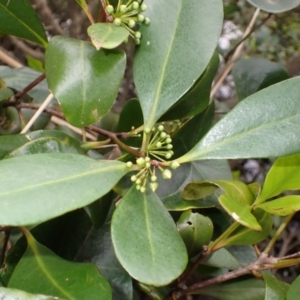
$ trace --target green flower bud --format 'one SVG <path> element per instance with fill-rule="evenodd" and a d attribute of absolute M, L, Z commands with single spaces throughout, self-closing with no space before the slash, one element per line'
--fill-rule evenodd
<path fill-rule="evenodd" d="M 154 192 L 156 191 L 158 187 L 158 183 L 156 182 L 151 182 L 149 185 L 151 190 Z"/>
<path fill-rule="evenodd" d="M 139 8 L 139 3 L 136 1 L 135 0 L 132 4 L 132 8 L 136 10 L 137 9 Z"/>
<path fill-rule="evenodd" d="M 141 179 L 139 177 L 136 181 L 136 184 L 139 185 L 142 183 Z"/>
<path fill-rule="evenodd" d="M 136 33 L 135 31 L 135 38 L 140 39 L 141 38 L 141 34 L 138 30 Z"/>
<path fill-rule="evenodd" d="M 148 25 L 150 24 L 150 20 L 147 16 L 144 21 L 145 24 Z"/>
<path fill-rule="evenodd" d="M 127 6 L 125 5 L 120 5 L 120 9 L 119 9 L 121 13 L 125 13 L 127 10 Z"/>
<path fill-rule="evenodd" d="M 169 150 L 171 150 L 173 147 L 173 145 L 171 144 L 169 144 L 165 147 Z"/>
<path fill-rule="evenodd" d="M 172 141 L 173 140 L 169 137 L 167 137 L 165 142 L 168 144 L 170 144 Z"/>
<path fill-rule="evenodd" d="M 143 167 L 145 164 L 145 159 L 142 157 L 141 157 L 137 159 L 136 162 L 138 166 Z"/>
<path fill-rule="evenodd" d="M 134 175 L 132 176 L 131 177 L 131 181 L 133 182 L 137 181 L 137 177 L 138 176 Z"/>
<path fill-rule="evenodd" d="M 165 132 L 161 132 L 160 137 L 162 138 L 166 138 L 167 134 Z"/>
<path fill-rule="evenodd" d="M 140 39 L 135 39 L 134 41 L 136 45 L 139 45 L 140 43 Z"/>
<path fill-rule="evenodd" d="M 144 4 L 142 4 L 140 8 L 142 10 L 140 11 L 144 11 L 143 12 L 147 10 L 147 6 Z"/>
<path fill-rule="evenodd" d="M 126 163 L 127 167 L 131 168 L 133 164 L 131 163 L 133 162 L 129 161 Z"/>
<path fill-rule="evenodd" d="M 130 19 L 132 20 L 129 20 L 128 25 L 130 28 L 133 28 L 135 25 L 136 24 L 134 20 Z"/>
<path fill-rule="evenodd" d="M 152 182 L 156 182 L 157 180 L 157 176 L 153 175 L 152 174 L 151 178 L 150 178 Z"/>
<path fill-rule="evenodd" d="M 145 165 L 146 168 L 150 168 L 151 167 L 151 163 L 150 162 L 146 162 Z"/>
<path fill-rule="evenodd" d="M 136 185 L 136 189 L 139 190 L 141 189 L 141 186 L 140 185 Z"/>
<path fill-rule="evenodd" d="M 121 19 L 117 18 L 114 19 L 114 24 L 118 26 L 120 26 L 122 22 Z"/>
<path fill-rule="evenodd" d="M 112 14 L 114 11 L 114 7 L 112 5 L 108 5 L 107 7 L 106 5 L 106 11 L 108 14 Z"/>
<path fill-rule="evenodd" d="M 172 156 L 172 154 L 168 152 L 165 154 L 165 158 L 168 159 L 170 159 Z"/>
<path fill-rule="evenodd" d="M 146 162 L 150 162 L 151 159 L 149 159 L 151 158 L 147 156 L 145 159 Z"/>
<path fill-rule="evenodd" d="M 146 189 L 143 185 L 140 189 L 140 192 L 143 193 L 147 190 Z"/>
<path fill-rule="evenodd" d="M 161 148 L 162 147 L 162 143 L 161 142 L 157 142 L 156 145 L 157 148 Z"/>
<path fill-rule="evenodd" d="M 159 125 L 157 129 L 159 129 L 157 130 L 162 132 L 164 130 L 164 126 L 163 125 Z"/>
<path fill-rule="evenodd" d="M 176 160 L 174 161 L 172 161 L 170 167 L 173 169 L 177 169 L 180 165 Z"/>
<path fill-rule="evenodd" d="M 149 129 L 148 127 L 144 129 L 144 132 L 147 134 L 149 134 L 151 130 L 150 131 L 150 127 Z"/>
<path fill-rule="evenodd" d="M 169 169 L 165 169 L 162 173 L 162 177 L 165 179 L 171 179 L 172 175 L 171 171 Z"/>
<path fill-rule="evenodd" d="M 137 17 L 137 18 L 139 22 L 143 22 L 145 19 L 146 18 L 142 15 L 140 13 Z"/>

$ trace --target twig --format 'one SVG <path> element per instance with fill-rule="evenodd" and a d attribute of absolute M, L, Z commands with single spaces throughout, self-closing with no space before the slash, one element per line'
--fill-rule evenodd
<path fill-rule="evenodd" d="M 0 48 L 0 60 L 2 61 L 9 66 L 14 68 L 18 68 L 24 66 L 21 63 L 14 58 L 7 54 L 7 51 L 1 47 Z"/>
<path fill-rule="evenodd" d="M 224 68 L 212 89 L 210 96 L 212 100 L 215 94 L 218 90 L 226 77 L 229 73 L 233 67 L 236 60 L 240 57 L 245 41 L 243 41 L 236 49 L 232 57 L 232 58 Z M 260 12 L 260 8 L 257 8 L 249 24 L 244 33 L 243 38 L 247 36 L 251 31 L 258 16 Z"/>
<path fill-rule="evenodd" d="M 49 105 L 53 98 L 54 97 L 52 93 L 50 93 L 39 108 L 33 116 L 29 121 L 26 126 L 22 129 L 21 134 L 26 133 L 34 123 L 37 119 L 43 112 L 45 108 Z"/>
<path fill-rule="evenodd" d="M 4 239 L 3 244 L 0 255 L 0 269 L 3 264 L 5 260 L 5 256 L 7 248 L 7 247 L 9 240 L 11 229 L 8 229 L 2 232 L 4 232 Z"/>

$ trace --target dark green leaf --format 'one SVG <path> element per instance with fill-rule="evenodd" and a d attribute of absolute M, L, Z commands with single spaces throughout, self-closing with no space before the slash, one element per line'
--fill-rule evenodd
<path fill-rule="evenodd" d="M 240 101 L 249 96 L 262 89 L 279 82 L 290 78 L 287 72 L 280 64 L 272 62 L 260 57 L 253 57 L 251 58 L 245 58 L 240 60 L 235 63 L 233 68 L 232 73 L 234 79 L 237 96 L 239 101 Z"/>
<path fill-rule="evenodd" d="M 14 94 L 12 90 L 8 88 L 1 88 L 0 91 L 0 102 L 8 99 L 14 95 L 12 94 Z"/>
<path fill-rule="evenodd" d="M 300 139 L 294 138 L 298 133 L 298 128 L 300 125 L 300 102 L 299 93 L 300 77 L 296 77 L 271 86 L 254 94 L 238 104 L 234 109 L 219 121 L 191 151 L 178 159 L 179 163 L 202 159 L 246 158 L 255 157 L 273 157 L 289 155 L 300 151 Z"/>
<path fill-rule="evenodd" d="M 84 127 L 96 122 L 109 111 L 117 95 L 119 87 L 124 75 L 126 60 L 124 52 L 106 52 L 103 50 L 97 51 L 90 43 L 60 36 L 56 36 L 50 42 L 46 52 L 46 72 L 48 84 L 50 89 L 58 100 L 67 119 L 72 125 L 79 127 Z"/>
<path fill-rule="evenodd" d="M 128 38 L 129 34 L 129 31 L 124 28 L 120 26 L 116 26 L 115 24 L 111 23 L 97 23 L 88 27 L 88 31 L 87 29 L 88 34 L 91 38 L 91 40 L 96 49 L 98 50 L 102 48 L 107 49 L 113 49 L 119 46 L 124 40 Z"/>
<path fill-rule="evenodd" d="M 285 1 L 279 0 L 271 0 L 273 1 L 267 0 L 247 0 L 248 2 L 257 7 L 265 11 L 273 13 L 280 13 L 291 10 L 292 9 L 296 7 L 300 4 L 300 1 L 298 0 L 283 0 Z"/>
<path fill-rule="evenodd" d="M 275 277 L 267 273 L 263 273 L 263 277 L 266 285 L 266 290 L 265 299 L 263 300 L 286 300 L 286 295 L 289 288 L 289 285 L 279 280 Z"/>
<path fill-rule="evenodd" d="M 62 300 L 62 298 L 55 297 L 42 295 L 35 295 L 31 294 L 15 289 L 5 288 L 1 288 L 0 286 L 0 294 L 1 300 Z"/>
<path fill-rule="evenodd" d="M 170 109 L 167 113 L 162 116 L 161 120 L 172 120 L 179 119 L 187 117 L 194 116 L 202 112 L 209 104 L 212 82 L 215 76 L 218 69 L 219 63 L 219 56 L 217 52 L 215 52 L 211 59 L 211 61 L 202 75 L 196 82 L 190 90 L 172 107 Z"/>
<path fill-rule="evenodd" d="M 105 278 L 100 274 L 94 265 L 87 263 L 76 263 L 64 260 L 57 256 L 51 251 L 37 242 L 28 231 L 26 235 L 28 246 L 26 251 L 17 266 L 9 282 L 8 287 L 20 289 L 33 293 L 42 293 L 61 297 L 65 299 L 69 299 L 106 300 L 111 299 L 111 290 L 109 285 Z"/>
<path fill-rule="evenodd" d="M 287 293 L 287 300 L 294 300 L 298 299 L 300 292 L 300 276 L 298 276 L 292 283 L 289 288 L 289 289 Z"/>
<path fill-rule="evenodd" d="M 89 204 L 108 192 L 118 181 L 121 177 L 131 170 L 125 164 L 115 161 L 106 161 L 104 160 L 96 161 L 82 155 L 72 154 L 54 153 L 52 154 L 36 154 L 8 159 L 0 161 L 0 167 L 2 171 L 0 174 L 0 201 L 2 213 L 0 219 L 0 224 L 18 226 L 39 223 Z M 55 196 L 52 195 L 55 190 Z M 13 182 L 10 178 L 14 178 Z"/>
<path fill-rule="evenodd" d="M 300 184 L 299 180 L 300 172 L 300 153 L 294 155 L 286 157 L 278 158 L 273 165 L 269 171 L 265 180 L 262 192 L 258 198 L 255 203 L 260 204 L 268 199 L 278 195 L 286 190 L 295 190 L 300 189 Z"/>
<path fill-rule="evenodd" d="M 145 126 L 151 128 L 160 117 L 188 91 L 195 83 L 207 66 L 212 56 L 218 41 L 222 26 L 223 8 L 222 1 L 218 0 L 214 1 L 198 0 L 187 1 L 181 0 L 170 0 L 166 1 L 156 0 L 143 1 L 149 7 L 145 15 L 151 19 L 151 24 L 141 28 L 143 38 L 136 54 L 134 62 L 134 80 L 144 116 Z"/>
<path fill-rule="evenodd" d="M 212 285 L 203 288 L 194 294 L 206 295 L 211 297 L 215 300 L 264 300 L 265 292 L 264 281 L 255 278 L 245 279 L 241 279 L 233 280 L 229 282 L 225 282 L 220 284 Z"/>
<path fill-rule="evenodd" d="M 29 1 L 25 0 L 0 0 L 0 32 L 10 35 L 14 35 L 34 42 L 42 45 L 43 46 L 47 46 L 47 38 L 43 26 L 36 13 Z"/>
<path fill-rule="evenodd" d="M 114 213 L 111 226 L 113 243 L 116 254 L 120 262 L 130 275 L 137 280 L 150 285 L 159 286 L 166 285 L 178 277 L 185 269 L 187 262 L 187 255 L 185 246 L 177 230 L 173 220 L 156 194 L 152 193 L 144 194 L 132 187 L 124 197 Z"/>
<path fill-rule="evenodd" d="M 285 216 L 289 215 L 296 212 L 300 210 L 300 196 L 298 195 L 289 195 L 287 196 L 286 196 L 257 205 L 256 207 L 264 210 L 269 213 L 274 215 Z"/>
<path fill-rule="evenodd" d="M 197 254 L 202 252 L 204 245 L 208 245 L 212 237 L 213 231 L 213 224 L 209 218 L 202 215 L 198 213 L 193 213 L 189 210 L 182 213 L 177 223 L 177 228 L 187 248 L 189 256 L 191 257 Z"/>

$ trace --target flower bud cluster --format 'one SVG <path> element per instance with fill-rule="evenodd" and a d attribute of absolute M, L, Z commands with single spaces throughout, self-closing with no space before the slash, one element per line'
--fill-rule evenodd
<path fill-rule="evenodd" d="M 146 5 L 142 3 L 142 0 L 128 0 L 126 4 L 122 4 L 124 0 L 119 0 L 116 8 L 107 1 L 108 5 L 106 7 L 106 12 L 113 17 L 113 23 L 118 26 L 121 26 L 128 30 L 130 34 L 134 40 L 136 44 L 140 44 L 141 34 L 139 31 L 135 31 L 134 28 L 137 23 L 143 23 L 147 25 L 150 24 L 150 19 L 141 14 L 146 11 L 147 7 Z"/>

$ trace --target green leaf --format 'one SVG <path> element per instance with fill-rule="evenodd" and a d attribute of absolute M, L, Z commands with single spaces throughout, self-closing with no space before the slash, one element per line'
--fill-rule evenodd
<path fill-rule="evenodd" d="M 8 99 L 14 95 L 13 91 L 11 89 L 7 88 L 1 88 L 0 91 L 0 102 Z"/>
<path fill-rule="evenodd" d="M 60 36 L 52 38 L 46 52 L 46 74 L 49 87 L 59 102 L 68 122 L 77 127 L 84 127 L 96 122 L 109 111 L 114 102 L 125 71 L 126 60 L 124 52 L 106 52 L 103 50 L 97 51 L 90 43 Z"/>
<path fill-rule="evenodd" d="M 254 278 L 247 279 L 241 278 L 239 279 L 230 281 L 219 284 L 212 285 L 202 288 L 198 291 L 192 294 L 198 294 L 213 297 L 214 300 L 263 300 L 265 295 L 264 281 Z"/>
<path fill-rule="evenodd" d="M 269 235 L 272 228 L 273 221 L 272 220 L 272 216 L 259 208 L 252 213 L 260 225 L 262 229 L 261 231 L 254 231 L 246 227 L 242 226 L 240 226 L 232 232 L 230 236 L 224 241 L 225 246 L 234 245 L 247 245 L 256 244 L 262 241 Z"/>
<path fill-rule="evenodd" d="M 105 278 L 100 274 L 94 265 L 87 263 L 76 263 L 64 260 L 53 253 L 53 252 L 37 242 L 30 233 L 26 229 L 26 235 L 28 246 L 26 251 L 15 269 L 13 274 L 9 282 L 8 287 L 20 289 L 33 293 L 42 293 L 61 297 L 65 299 L 91 299 L 104 300 L 111 299 L 111 290 L 109 285 Z"/>
<path fill-rule="evenodd" d="M 43 131 L 45 130 L 39 130 L 37 131 L 33 131 L 26 134 L 10 135 L 4 136 L 0 136 L 0 159 L 4 158 L 5 156 L 19 148 L 22 149 L 22 146 L 28 143 L 37 139 L 43 138 L 47 138 L 52 137 L 59 140 L 63 144 L 63 148 L 67 151 L 76 153 L 81 152 L 80 147 L 80 142 L 71 137 L 63 132 L 59 131 L 51 130 Z"/>
<path fill-rule="evenodd" d="M 85 0 L 75 0 L 80 6 L 81 8 L 85 10 L 88 9 L 88 6 Z"/>
<path fill-rule="evenodd" d="M 102 48 L 107 49 L 113 49 L 117 47 L 128 38 L 129 34 L 129 31 L 124 28 L 120 26 L 116 26 L 115 24 L 111 23 L 97 23 L 88 27 L 88 31 L 87 29 L 88 34 L 91 38 L 91 40 L 96 49 L 98 50 Z"/>
<path fill-rule="evenodd" d="M 260 57 L 252 57 L 250 58 L 245 58 L 241 59 L 235 63 L 233 68 L 232 73 L 234 80 L 237 96 L 239 101 L 240 101 L 249 96 L 262 89 L 279 82 L 290 78 L 286 70 L 280 64 L 272 62 Z"/>
<path fill-rule="evenodd" d="M 289 289 L 287 293 L 287 300 L 294 300 L 298 299 L 300 292 L 300 276 L 298 276 L 292 283 L 289 288 Z"/>
<path fill-rule="evenodd" d="M 248 2 L 257 7 L 265 11 L 272 13 L 281 13 L 287 11 L 288 11 L 296 7 L 300 4 L 300 1 L 298 0 L 283 0 L 285 1 L 279 0 L 271 0 L 273 1 L 267 0 L 247 0 Z"/>
<path fill-rule="evenodd" d="M 173 220 L 156 194 L 152 193 L 144 194 L 132 187 L 121 201 L 113 215 L 111 227 L 112 235 L 112 239 L 116 255 L 122 265 L 132 277 L 139 281 L 150 285 L 159 286 L 166 285 L 178 277 L 185 269 L 187 262 L 187 255 L 185 246 L 177 230 Z"/>
<path fill-rule="evenodd" d="M 0 70 L 1 78 L 5 83 L 9 87 L 18 91 L 23 90 L 26 86 L 37 78 L 41 73 L 27 67 L 23 67 L 15 69 L 5 66 L 0 66 Z M 31 97 L 39 103 L 43 102 L 49 94 L 48 86 L 45 79 L 41 82 L 27 93 Z"/>
<path fill-rule="evenodd" d="M 170 109 L 167 113 L 162 116 L 161 120 L 171 120 L 180 119 L 196 115 L 202 112 L 209 104 L 212 82 L 215 76 L 219 66 L 219 55 L 216 51 L 210 61 L 206 69 L 202 75 L 188 92 L 175 104 Z"/>
<path fill-rule="evenodd" d="M 235 108 L 219 121 L 191 151 L 178 159 L 179 163 L 203 159 L 214 159 L 274 157 L 289 155 L 300 151 L 300 140 L 295 138 L 298 133 L 298 128 L 300 125 L 300 100 L 298 87 L 300 83 L 300 77 L 296 77 L 271 86 L 258 92 L 239 103 Z"/>
<path fill-rule="evenodd" d="M 40 44 L 45 47 L 47 44 L 47 37 L 42 24 L 37 15 L 35 11 L 28 0 L 0 0 L 0 21 L 1 19 L 0 28 L 0 32 L 10 35 L 14 35 L 34 42 Z"/>
<path fill-rule="evenodd" d="M 135 56 L 134 65 L 134 80 L 144 116 L 145 126 L 151 128 L 160 117 L 188 91 L 195 83 L 207 66 L 214 52 L 222 28 L 223 10 L 222 1 L 190 0 L 192 1 L 176 0 L 161 1 L 159 0 L 143 1 L 149 7 L 145 15 L 151 19 L 151 24 L 141 28 L 143 38 Z"/>
<path fill-rule="evenodd" d="M 16 226 L 39 223 L 84 206 L 89 204 L 108 192 L 118 181 L 120 178 L 130 171 L 126 164 L 115 161 L 108 161 L 104 160 L 96 161 L 82 155 L 74 154 L 52 153 L 54 154 L 38 154 L 30 155 L 3 160 L 0 163 L 1 172 L 0 175 L 0 203 L 2 213 L 0 219 L 0 224 Z M 55 197 L 52 195 L 55 190 Z M 10 178 L 14 178 L 13 182 Z"/>
<path fill-rule="evenodd" d="M 1 300 L 20 300 L 18 299 L 27 300 L 62 300 L 62 298 L 52 297 L 53 296 L 37 295 L 38 294 L 35 295 L 24 292 L 16 289 L 4 288 L 0 287 L 0 294 Z"/>
<path fill-rule="evenodd" d="M 213 207 L 218 205 L 217 195 L 219 196 L 218 192 L 203 199 L 191 201 L 182 199 L 182 193 L 187 184 L 191 182 L 203 180 L 227 179 L 231 179 L 231 172 L 227 161 L 217 160 L 209 160 L 205 161 L 197 161 L 181 165 L 177 170 L 173 171 L 173 175 L 172 180 L 168 181 L 161 179 L 160 173 L 158 173 L 159 189 L 158 187 L 157 193 L 162 200 L 167 209 L 173 211 L 180 211 L 195 208 Z"/>
<path fill-rule="evenodd" d="M 298 153 L 291 156 L 279 158 L 277 159 L 269 171 L 266 177 L 262 191 L 260 195 L 254 204 L 260 204 L 268 199 L 278 195 L 286 190 L 295 190 L 300 189 L 300 184 L 299 180 L 300 172 L 300 154 Z"/>
<path fill-rule="evenodd" d="M 263 277 L 266 285 L 266 290 L 265 299 L 263 300 L 284 300 L 286 299 L 286 295 L 289 288 L 289 285 L 279 280 L 274 276 L 271 275 L 267 273 L 263 273 Z"/>
<path fill-rule="evenodd" d="M 274 215 L 285 216 L 289 215 L 296 212 L 300 210 L 300 196 L 298 195 L 289 195 L 277 199 L 260 204 L 256 206 L 255 207 L 262 209 L 269 213 Z"/>
<path fill-rule="evenodd" d="M 202 252 L 204 245 L 208 245 L 212 237 L 213 231 L 213 224 L 209 218 L 202 215 L 198 213 L 193 213 L 189 210 L 182 213 L 179 219 L 176 224 L 177 224 L 177 228 L 188 250 L 188 253 L 190 257 Z"/>

